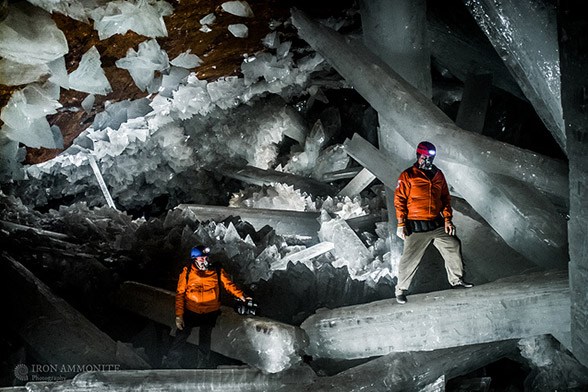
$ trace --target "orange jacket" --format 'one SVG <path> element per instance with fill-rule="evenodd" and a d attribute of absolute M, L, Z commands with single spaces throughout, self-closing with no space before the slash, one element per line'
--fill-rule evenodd
<path fill-rule="evenodd" d="M 415 164 L 400 174 L 394 196 L 394 204 L 396 211 L 398 226 L 406 226 L 406 220 L 435 220 L 441 213 L 445 221 L 451 221 L 452 217 L 452 210 L 450 204 L 450 196 L 447 183 L 441 170 L 434 166 L 435 174 L 432 180 L 429 179 L 423 170 L 419 169 Z"/>
<path fill-rule="evenodd" d="M 213 269 L 202 271 L 199 270 L 191 263 L 187 285 L 186 282 L 186 274 L 189 267 L 184 267 L 178 279 L 175 306 L 175 315 L 182 318 L 185 309 L 200 314 L 213 312 L 220 309 L 220 288 L 218 282 L 217 270 Z M 220 268 L 221 274 L 221 281 L 224 287 L 229 293 L 238 298 L 243 299 L 245 294 L 232 282 L 224 270 Z"/>

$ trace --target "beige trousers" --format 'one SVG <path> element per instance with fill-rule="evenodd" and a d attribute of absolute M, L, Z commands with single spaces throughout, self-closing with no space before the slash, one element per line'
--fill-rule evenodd
<path fill-rule="evenodd" d="M 404 242 L 404 248 L 402 256 L 399 263 L 398 274 L 398 282 L 395 289 L 396 295 L 401 294 L 408 289 L 418 269 L 421 260 L 429 244 L 433 242 L 434 246 L 438 249 L 445 262 L 445 267 L 449 283 L 453 285 L 457 284 L 462 278 L 463 274 L 463 264 L 461 254 L 461 243 L 457 237 L 448 235 L 445 231 L 443 226 L 432 231 L 416 233 L 407 236 Z"/>

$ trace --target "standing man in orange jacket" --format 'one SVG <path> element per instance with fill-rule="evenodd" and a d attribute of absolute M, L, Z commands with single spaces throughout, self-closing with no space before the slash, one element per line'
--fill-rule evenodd
<path fill-rule="evenodd" d="M 442 171 L 432 163 L 436 153 L 436 148 L 431 142 L 423 141 L 417 147 L 416 154 L 417 160 L 414 165 L 402 172 L 399 177 L 394 197 L 394 203 L 397 219 L 397 236 L 405 241 L 403 254 L 399 263 L 398 274 L 398 280 L 395 291 L 397 302 L 403 304 L 407 302 L 406 293 L 416 272 L 427 247 L 432 242 L 439 251 L 444 259 L 449 282 L 453 287 L 470 288 L 472 284 L 463 281 L 463 266 L 460 241 L 457 239 L 455 227 L 452 222 L 452 211 L 448 186 Z"/>
<path fill-rule="evenodd" d="M 176 336 L 171 345 L 168 358 L 166 358 L 167 365 L 174 364 L 179 359 L 181 350 L 194 327 L 199 327 L 199 350 L 204 356 L 208 357 L 210 351 L 211 337 L 212 330 L 220 313 L 220 290 L 221 282 L 226 291 L 238 299 L 245 301 L 249 299 L 230 279 L 223 268 L 212 268 L 209 258 L 210 248 L 203 246 L 198 246 L 191 249 L 191 264 L 183 268 L 178 280 L 175 302 L 175 322 L 177 329 Z"/>

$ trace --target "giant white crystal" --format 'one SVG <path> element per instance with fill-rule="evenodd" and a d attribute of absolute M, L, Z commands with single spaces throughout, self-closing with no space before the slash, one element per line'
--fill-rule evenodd
<path fill-rule="evenodd" d="M 45 64 L 66 54 L 69 50 L 65 36 L 52 20 L 50 14 L 25 2 L 10 4 L 8 16 L 0 24 L 0 57 L 19 63 L 33 65 Z"/>

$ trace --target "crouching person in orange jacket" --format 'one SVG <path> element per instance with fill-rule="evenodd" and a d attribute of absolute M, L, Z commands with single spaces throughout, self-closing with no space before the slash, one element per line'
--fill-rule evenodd
<path fill-rule="evenodd" d="M 210 248 L 203 246 L 198 246 L 191 249 L 191 262 L 189 266 L 184 267 L 178 279 L 175 301 L 175 322 L 177 329 L 176 335 L 171 345 L 168 355 L 164 360 L 163 367 L 178 367 L 181 352 L 191 332 L 192 328 L 199 327 L 199 353 L 208 358 L 210 354 L 211 334 L 220 313 L 220 284 L 233 296 L 243 301 L 250 300 L 230 279 L 222 268 L 213 268 L 209 259 Z"/>

